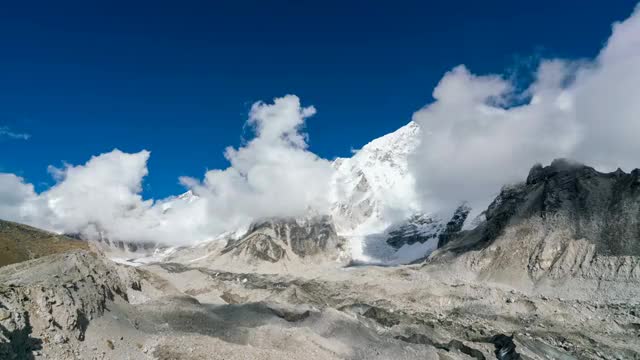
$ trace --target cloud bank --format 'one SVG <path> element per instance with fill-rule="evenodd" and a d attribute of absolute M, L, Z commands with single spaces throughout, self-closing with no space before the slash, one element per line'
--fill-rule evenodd
<path fill-rule="evenodd" d="M 333 169 L 329 161 L 320 158 L 307 150 L 307 136 L 302 130 L 306 119 L 315 114 L 314 107 L 302 107 L 297 96 L 289 95 L 274 100 L 274 104 L 256 103 L 251 107 L 247 124 L 255 130 L 255 137 L 239 149 L 228 147 L 225 154 L 230 163 L 227 169 L 207 171 L 202 181 L 191 178 L 180 178 L 181 182 L 199 197 L 190 201 L 177 201 L 173 198 L 156 201 L 143 199 L 141 194 L 143 178 L 148 174 L 147 163 L 151 153 L 145 150 L 131 154 L 116 150 L 93 157 L 84 165 L 48 168 L 58 183 L 41 194 L 36 194 L 32 185 L 12 174 L 0 174 L 0 218 L 22 222 L 63 233 L 79 234 L 87 238 L 98 239 L 104 237 L 114 240 L 137 242 L 158 242 L 170 244 L 187 244 L 204 240 L 221 233 L 247 225 L 253 219 L 270 216 L 297 216 L 312 212 L 325 213 L 329 206 L 326 198 Z"/>
<path fill-rule="evenodd" d="M 513 81 L 497 74 L 477 75 L 461 64 L 446 73 L 432 93 L 435 101 L 414 113 L 413 120 L 421 126 L 421 142 L 409 163 L 423 210 L 433 212 L 448 210 L 465 200 L 480 210 L 497 193 L 503 184 L 522 180 L 533 163 L 548 163 L 555 157 L 569 157 L 607 171 L 620 167 L 627 170 L 640 166 L 640 86 L 640 10 L 636 9 L 630 18 L 613 26 L 612 34 L 595 60 L 548 59 L 541 62 L 528 89 L 521 92 Z M 141 190 L 150 153 L 146 150 L 130 154 L 116 150 L 93 157 L 84 164 L 49 169 L 58 183 L 46 191 L 37 194 L 32 185 L 14 174 L 0 173 L 0 218 L 22 222 L 60 232 L 80 234 L 88 238 L 107 237 L 114 240 L 159 242 L 169 244 L 189 244 L 246 226 L 253 219 L 271 216 L 292 216 L 328 212 L 334 171 L 330 162 L 309 152 L 304 124 L 317 111 L 312 107 L 303 107 L 296 96 L 288 95 L 269 103 L 257 102 L 251 108 L 247 122 L 255 136 L 238 148 L 228 147 L 225 153 L 230 167 L 207 172 L 202 179 L 180 178 L 181 184 L 198 196 L 188 201 L 171 198 L 159 200 L 143 199 Z M 10 135 L 7 129 L 0 127 L 0 135 Z"/>
<path fill-rule="evenodd" d="M 522 180 L 534 163 L 548 163 L 556 157 L 568 157 L 607 171 L 620 167 L 627 170 L 640 166 L 640 142 L 637 137 L 640 131 L 640 89 L 637 85 L 640 81 L 640 12 L 637 8 L 628 20 L 614 24 L 612 34 L 597 58 L 592 61 L 546 60 L 541 62 L 534 77 L 536 81 L 523 93 L 517 93 L 515 84 L 499 75 L 474 75 L 463 65 L 456 67 L 444 76 L 433 92 L 435 102 L 416 112 L 412 118 L 422 127 L 421 144 L 411 162 L 423 203 L 429 211 L 454 206 L 462 201 L 468 201 L 477 206 L 485 206 L 503 184 Z M 515 100 L 530 99 L 522 104 L 512 105 Z"/>

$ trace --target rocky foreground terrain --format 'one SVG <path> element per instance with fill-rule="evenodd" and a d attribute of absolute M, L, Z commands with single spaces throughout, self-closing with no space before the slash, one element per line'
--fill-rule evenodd
<path fill-rule="evenodd" d="M 272 219 L 255 224 L 239 239 L 177 250 L 153 262 L 131 266 L 112 262 L 108 250 L 76 250 L 0 267 L 0 359 L 640 359 L 640 171 L 603 174 L 588 167 L 561 160 L 545 167 L 535 166 L 524 183 L 506 187 L 485 212 L 486 220 L 470 231 L 451 231 L 438 239 L 438 249 L 416 264 L 391 267 L 351 266 L 344 256 L 344 243 L 326 218 L 305 222 Z"/>

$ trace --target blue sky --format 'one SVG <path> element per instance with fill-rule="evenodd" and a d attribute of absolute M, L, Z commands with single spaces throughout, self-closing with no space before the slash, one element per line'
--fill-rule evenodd
<path fill-rule="evenodd" d="M 526 73 L 539 57 L 583 58 L 595 56 L 611 32 L 611 22 L 628 17 L 636 1 L 540 1 L 535 2 L 493 1 L 428 2 L 424 1 L 268 1 L 240 1 L 122 2 L 112 1 L 72 2 L 28 1 L 3 4 L 0 13 L 0 131 L 31 135 L 27 138 L 0 134 L 0 172 L 18 173 L 41 190 L 54 183 L 47 171 L 47 165 L 82 164 L 90 157 L 117 148 L 126 151 L 151 150 L 150 174 L 145 183 L 145 196 L 159 198 L 180 192 L 179 175 L 201 177 L 206 169 L 225 168 L 224 148 L 241 144 L 248 108 L 256 100 L 268 100 L 290 93 L 298 95 L 304 105 L 314 105 L 319 112 L 307 123 L 311 150 L 324 158 L 349 155 L 350 150 L 405 124 L 416 110 L 430 102 L 432 90 L 444 73 L 460 63 L 477 73 Z"/>

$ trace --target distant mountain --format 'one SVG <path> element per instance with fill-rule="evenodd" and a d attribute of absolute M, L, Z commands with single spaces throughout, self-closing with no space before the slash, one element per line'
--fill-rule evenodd
<path fill-rule="evenodd" d="M 221 254 L 231 253 L 235 256 L 242 256 L 271 262 L 316 256 L 335 257 L 344 249 L 344 240 L 338 236 L 330 216 L 317 216 L 299 219 L 293 218 L 275 218 L 259 220 L 252 224 L 246 234 L 238 239 L 230 239 Z"/>
<path fill-rule="evenodd" d="M 349 261 L 348 250 L 344 238 L 338 235 L 330 216 L 310 216 L 298 218 L 288 217 L 265 218 L 254 221 L 243 235 L 237 237 L 230 235 L 224 236 L 216 240 L 198 244 L 194 246 L 168 249 L 160 257 L 154 256 L 144 259 L 132 259 L 131 262 L 139 264 L 147 262 L 162 261 L 185 263 L 217 269 L 242 269 L 242 271 L 251 271 L 271 273 L 276 272 L 293 272 L 306 271 L 316 266 L 324 266 L 330 263 L 345 264 Z"/>
<path fill-rule="evenodd" d="M 475 225 L 467 218 L 471 210 L 466 204 L 461 204 L 453 214 L 434 214 L 424 213 L 415 186 L 415 180 L 410 169 L 410 159 L 420 142 L 420 126 L 413 121 L 395 131 L 374 140 L 364 146 L 350 158 L 337 158 L 333 164 L 336 170 L 332 185 L 333 191 L 332 196 L 333 204 L 331 213 L 339 233 L 349 238 L 357 261 L 369 261 L 385 263 L 406 263 L 425 256 L 447 240 L 450 235 L 461 230 L 463 226 L 471 227 Z"/>
<path fill-rule="evenodd" d="M 88 244 L 84 241 L 71 238 L 66 236 L 58 235 L 32 227 L 8 221 L 0 220 L 0 266 L 21 262 L 53 254 L 65 252 L 78 249 L 88 249 Z"/>
<path fill-rule="evenodd" d="M 419 213 L 400 223 L 391 227 L 387 232 L 388 236 L 386 242 L 395 248 L 400 248 L 405 245 L 412 245 L 416 243 L 423 243 L 432 239 L 435 247 L 442 247 L 449 239 L 452 235 L 461 231 L 466 221 L 471 209 L 468 205 L 464 204 L 457 208 L 449 221 L 445 222 L 438 218 Z"/>

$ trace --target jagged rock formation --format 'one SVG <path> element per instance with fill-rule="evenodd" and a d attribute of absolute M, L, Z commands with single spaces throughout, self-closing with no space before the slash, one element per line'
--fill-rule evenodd
<path fill-rule="evenodd" d="M 452 237 L 460 231 L 461 231 L 470 212 L 471 208 L 467 204 L 463 204 L 456 209 L 452 217 L 446 224 L 443 230 L 438 235 L 438 247 L 441 247 L 447 244 L 451 237 Z"/>
<path fill-rule="evenodd" d="M 439 234 L 444 230 L 445 224 L 441 221 L 425 214 L 416 214 L 403 223 L 392 227 L 388 232 L 387 244 L 397 249 L 405 245 L 412 245 L 416 243 L 425 243 L 425 242 L 433 239 L 437 239 Z"/>
<path fill-rule="evenodd" d="M 253 223 L 245 235 L 236 240 L 231 239 L 221 253 L 225 254 L 230 253 L 236 256 L 244 256 L 274 263 L 282 260 L 291 259 L 292 255 L 302 258 L 320 255 L 335 256 L 345 243 L 337 234 L 331 218 L 327 216 L 316 216 L 309 218 L 276 218 L 264 219 Z"/>
<path fill-rule="evenodd" d="M 7 221 L 0 220 L 0 267 L 11 264 L 76 249 L 89 249 L 86 242 L 48 232 L 25 225 Z"/>
<path fill-rule="evenodd" d="M 447 243 L 449 238 L 460 231 L 465 223 L 471 209 L 465 203 L 456 209 L 450 220 L 446 223 L 439 218 L 430 216 L 426 214 L 417 214 L 409 218 L 407 221 L 392 227 L 388 232 L 387 244 L 397 249 L 405 245 L 412 245 L 416 243 L 424 243 L 430 240 L 437 240 L 437 247 L 442 247 Z"/>
<path fill-rule="evenodd" d="M 545 278 L 563 278 L 569 276 L 578 276 L 586 279 L 636 281 L 640 280 L 640 204 L 640 170 L 636 169 L 629 174 L 620 170 L 610 173 L 601 173 L 590 167 L 561 159 L 545 167 L 537 165 L 532 168 L 526 182 L 513 186 L 505 187 L 486 211 L 486 221 L 474 230 L 458 234 L 431 256 L 431 262 L 439 262 L 459 256 L 474 270 L 499 277 L 517 279 L 519 274 L 535 281 Z"/>
<path fill-rule="evenodd" d="M 126 300 L 125 288 L 113 267 L 103 259 L 84 251 L 77 251 L 69 253 L 50 256 L 5 267 L 0 271 L 0 359 L 24 359 L 31 358 L 33 352 L 49 346 L 61 346 L 74 339 L 82 341 L 89 323 L 93 318 L 101 316 L 107 308 L 107 304 L 116 297 Z"/>

